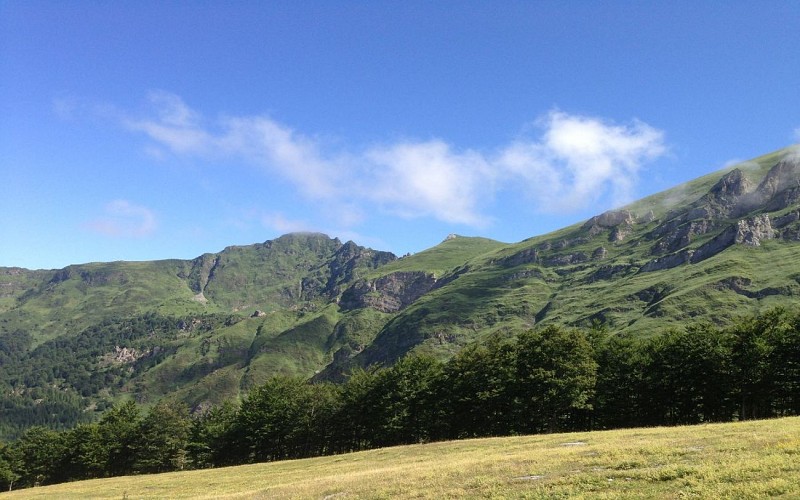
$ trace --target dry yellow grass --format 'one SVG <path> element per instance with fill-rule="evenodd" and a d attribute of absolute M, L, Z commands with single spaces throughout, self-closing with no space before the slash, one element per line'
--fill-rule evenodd
<path fill-rule="evenodd" d="M 303 498 L 326 499 L 365 498 L 455 498 L 473 497 L 502 498 L 761 498 L 765 497 L 800 498 L 800 417 L 774 420 L 682 427 L 641 429 L 470 440 L 399 447 L 328 457 L 186 472 L 85 481 L 30 489 L 0 495 L 3 500 L 23 498 L 137 498 Z"/>

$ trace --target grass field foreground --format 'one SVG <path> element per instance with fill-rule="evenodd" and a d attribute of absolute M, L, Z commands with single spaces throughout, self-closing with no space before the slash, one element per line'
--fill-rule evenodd
<path fill-rule="evenodd" d="M 398 447 L 327 457 L 206 470 L 83 481 L 0 494 L 2 499 L 33 498 L 358 498 L 458 498 L 462 497 L 527 498 L 729 498 L 800 497 L 800 417 L 782 419 L 681 427 L 638 429 L 467 440 Z"/>

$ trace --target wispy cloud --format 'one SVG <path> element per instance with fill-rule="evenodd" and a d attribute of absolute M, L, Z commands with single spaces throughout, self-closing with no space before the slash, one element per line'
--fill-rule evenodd
<path fill-rule="evenodd" d="M 100 234 L 117 237 L 135 238 L 148 236 L 157 230 L 157 220 L 154 211 L 146 207 L 134 204 L 126 200 L 118 199 L 107 204 L 102 215 L 86 224 L 87 229 Z"/>
<path fill-rule="evenodd" d="M 300 188 L 305 195 L 315 198 L 327 199 L 336 197 L 340 190 L 340 175 L 346 175 L 347 171 L 340 158 L 322 155 L 318 142 L 290 128 L 265 117 L 229 118 L 222 121 L 223 132 L 215 138 L 219 152 L 240 156 L 286 178 Z"/>
<path fill-rule="evenodd" d="M 431 216 L 446 222 L 479 225 L 485 222 L 485 217 L 478 212 L 478 202 L 491 193 L 490 182 L 491 168 L 487 160 L 477 152 L 471 151 L 455 152 L 447 143 L 437 140 L 427 142 L 413 143 L 409 142 L 372 148 L 363 155 L 370 169 L 366 177 L 368 183 L 362 187 L 366 197 L 395 213 L 406 217 Z"/>
<path fill-rule="evenodd" d="M 73 96 L 62 96 L 53 98 L 51 102 L 53 111 L 58 118 L 67 121 L 72 120 L 80 105 L 77 99 Z"/>
<path fill-rule="evenodd" d="M 148 98 L 156 114 L 156 118 L 146 119 L 124 119 L 124 124 L 131 128 L 145 133 L 153 140 L 177 154 L 207 154 L 214 150 L 218 139 L 202 128 L 199 115 L 188 107 L 179 96 L 159 91 L 150 93 Z"/>
<path fill-rule="evenodd" d="M 226 117 L 209 123 L 179 97 L 168 93 L 156 92 L 148 96 L 154 112 L 150 117 L 124 120 L 127 126 L 148 136 L 154 142 L 147 147 L 152 153 L 154 144 L 176 155 L 190 155 L 212 159 L 235 157 L 255 165 L 293 184 L 305 197 L 318 203 L 328 213 L 338 213 L 345 228 L 356 225 L 372 207 L 403 217 L 431 217 L 445 222 L 479 226 L 491 222 L 484 210 L 499 192 L 525 191 L 541 211 L 574 211 L 606 197 L 616 204 L 631 200 L 642 165 L 666 153 L 664 133 L 640 121 L 619 125 L 599 118 L 574 115 L 554 109 L 536 122 L 537 136 L 520 138 L 490 151 L 460 149 L 439 139 L 424 141 L 409 140 L 372 146 L 358 151 L 332 150 L 321 141 L 265 116 Z M 295 225 L 274 217 L 270 224 L 275 227 Z"/>
<path fill-rule="evenodd" d="M 798 143 L 800 143 L 800 127 L 796 127 L 794 131 L 794 140 Z"/>
<path fill-rule="evenodd" d="M 572 115 L 556 110 L 537 121 L 541 136 L 533 139 L 519 139 L 503 149 L 495 163 L 504 171 L 503 176 L 520 182 L 534 198 L 542 210 L 565 211 L 571 207 L 583 208 L 610 191 L 612 204 L 618 205 L 631 200 L 640 169 L 648 162 L 663 155 L 666 151 L 664 133 L 638 120 L 626 125 L 617 125 L 598 118 Z"/>
<path fill-rule="evenodd" d="M 291 219 L 281 212 L 265 211 L 261 211 L 258 216 L 260 222 L 263 227 L 281 234 L 303 231 L 308 231 L 313 227 L 305 221 Z"/>

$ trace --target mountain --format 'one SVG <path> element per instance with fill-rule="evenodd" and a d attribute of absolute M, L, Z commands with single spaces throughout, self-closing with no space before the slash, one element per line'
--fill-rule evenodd
<path fill-rule="evenodd" d="M 239 395 L 277 373 L 338 381 L 354 368 L 391 363 L 413 351 L 447 357 L 469 343 L 494 335 L 510 335 L 543 323 L 601 328 L 610 333 L 649 335 L 703 321 L 726 324 L 736 317 L 780 305 L 794 308 L 800 301 L 800 158 L 790 150 L 782 150 L 726 169 L 555 232 L 510 245 L 487 239 L 452 235 L 434 248 L 401 258 L 316 233 L 290 234 L 262 244 L 234 247 L 188 260 L 80 264 L 57 270 L 0 269 L 0 388 L 2 392 L 0 434 L 12 435 L 33 422 L 62 427 L 84 419 L 127 396 L 148 403 L 170 394 L 198 409 Z"/>
<path fill-rule="evenodd" d="M 800 301 L 800 160 L 788 150 L 784 150 L 726 169 L 555 232 L 515 244 L 496 247 L 441 274 L 426 272 L 432 279 L 430 290 L 396 313 L 371 344 L 346 363 L 330 365 L 323 374 L 332 377 L 350 367 L 394 360 L 411 350 L 444 353 L 454 352 L 466 343 L 494 332 L 513 332 L 545 322 L 589 327 L 596 323 L 613 332 L 645 336 L 700 321 L 728 324 L 735 317 L 779 305 L 792 306 Z M 384 293 L 381 284 L 402 272 L 425 273 L 431 262 L 425 252 L 379 268 L 366 286 L 357 283 L 345 296 L 361 289 L 370 290 L 373 303 Z M 449 240 L 431 251 L 446 253 Z"/>

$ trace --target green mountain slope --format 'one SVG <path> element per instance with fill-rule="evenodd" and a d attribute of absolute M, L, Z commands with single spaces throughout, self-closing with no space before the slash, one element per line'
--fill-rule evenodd
<path fill-rule="evenodd" d="M 753 313 L 777 305 L 793 306 L 800 302 L 800 161 L 788 151 L 780 151 L 702 178 L 556 232 L 492 250 L 465 263 L 446 284 L 424 295 L 392 319 L 371 346 L 341 369 L 396 359 L 411 350 L 448 354 L 468 342 L 496 331 L 513 331 L 538 324 L 601 325 L 613 332 L 648 335 L 702 320 L 726 325 L 738 315 Z"/>
<path fill-rule="evenodd" d="M 401 258 L 315 233 L 291 234 L 261 244 L 233 247 L 188 261 L 121 262 L 75 265 L 59 270 L 0 269 L 0 380 L 2 421 L 0 434 L 12 435 L 28 424 L 69 425 L 124 397 L 152 403 L 169 394 L 199 409 L 235 396 L 277 374 L 339 380 L 355 367 L 390 363 L 411 352 L 427 352 L 445 358 L 468 343 L 493 335 L 511 335 L 539 324 L 602 325 L 608 332 L 647 336 L 702 320 L 720 323 L 776 305 L 795 306 L 800 302 L 800 160 L 785 149 L 732 167 L 555 232 L 512 244 L 453 235 L 431 249 Z"/>

